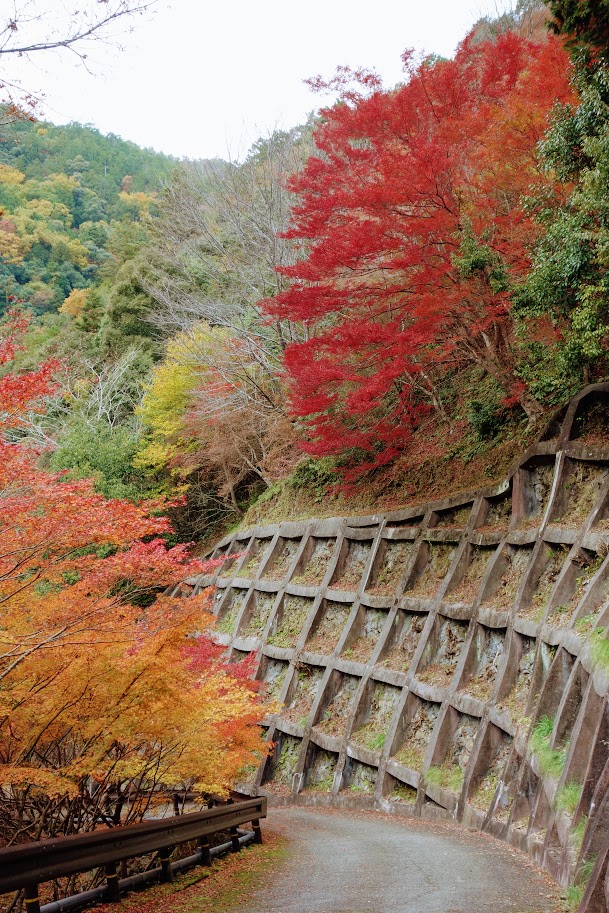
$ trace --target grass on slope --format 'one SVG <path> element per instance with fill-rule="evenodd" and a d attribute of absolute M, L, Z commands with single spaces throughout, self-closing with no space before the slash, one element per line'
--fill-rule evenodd
<path fill-rule="evenodd" d="M 473 492 L 482 487 L 491 486 L 504 480 L 523 453 L 538 437 L 539 429 L 512 427 L 500 438 L 477 449 L 458 448 L 458 453 L 435 446 L 432 435 L 419 437 L 414 451 L 404 457 L 403 464 L 375 473 L 343 492 L 339 484 L 309 485 L 298 481 L 298 471 L 265 491 L 248 509 L 239 524 L 241 529 L 287 520 L 363 515 L 415 506 L 433 500 Z"/>

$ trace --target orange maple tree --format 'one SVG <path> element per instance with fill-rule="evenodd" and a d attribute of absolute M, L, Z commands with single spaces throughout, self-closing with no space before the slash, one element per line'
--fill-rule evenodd
<path fill-rule="evenodd" d="M 163 504 L 108 500 L 95 492 L 89 480 L 76 481 L 40 470 L 37 452 L 19 442 L 19 424 L 26 412 L 42 408 L 53 388 L 53 362 L 21 375 L 8 374 L 0 380 L 0 542 L 0 845 L 128 821 L 142 816 L 155 786 L 191 785 L 205 792 L 224 793 L 245 764 L 257 761 L 265 750 L 259 727 L 260 701 L 242 668 L 223 664 L 219 649 L 204 635 L 211 622 L 208 596 L 167 595 L 169 585 L 205 568 L 202 562 L 190 560 L 186 545 L 168 547 L 163 536 L 171 531 L 169 520 L 160 513 Z M 12 359 L 23 323 L 14 315 L 0 346 L 0 363 Z"/>

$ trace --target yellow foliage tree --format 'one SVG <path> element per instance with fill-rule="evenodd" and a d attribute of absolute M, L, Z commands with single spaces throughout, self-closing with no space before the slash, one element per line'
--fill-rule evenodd
<path fill-rule="evenodd" d="M 277 385 L 270 381 L 265 365 L 265 355 L 255 337 L 243 340 L 235 332 L 201 323 L 194 328 L 179 334 L 170 342 L 164 362 L 156 369 L 139 411 L 148 433 L 146 446 L 136 458 L 137 466 L 156 472 L 169 467 L 174 479 L 188 479 L 189 484 L 203 484 L 204 490 L 213 491 L 227 509 L 239 511 L 239 487 L 263 482 L 268 485 L 276 474 L 284 474 L 294 460 L 293 430 L 278 399 Z"/>
<path fill-rule="evenodd" d="M 191 333 L 181 332 L 168 343 L 165 359 L 154 371 L 137 412 L 148 432 L 145 446 L 135 458 L 135 465 L 156 472 L 165 468 L 176 454 L 183 454 L 195 445 L 192 436 L 186 432 L 186 414 L 194 391 L 204 382 L 209 371 L 201 362 L 201 352 L 208 353 L 223 348 L 228 337 L 227 331 L 201 323 Z"/>
<path fill-rule="evenodd" d="M 59 308 L 59 312 L 73 318 L 79 317 L 83 312 L 89 293 L 89 289 L 73 289 Z"/>
<path fill-rule="evenodd" d="M 128 206 L 135 216 L 140 217 L 150 214 L 150 208 L 156 200 L 154 195 L 145 193 L 140 191 L 132 192 L 120 191 L 118 196 L 121 201 Z"/>
<path fill-rule="evenodd" d="M 25 179 L 25 175 L 16 169 L 6 164 L 0 163 L 0 184 L 12 184 L 17 185 L 22 183 Z"/>
<path fill-rule="evenodd" d="M 13 223 L 8 220 L 0 220 L 0 257 L 9 263 L 17 264 L 21 262 L 30 245 L 19 236 Z"/>

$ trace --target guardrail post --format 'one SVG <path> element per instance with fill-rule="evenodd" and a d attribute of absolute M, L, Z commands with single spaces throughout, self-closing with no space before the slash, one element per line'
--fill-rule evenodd
<path fill-rule="evenodd" d="M 201 864 L 207 866 L 211 866 L 211 854 L 209 838 L 204 836 L 200 841 L 199 847 L 200 851 L 200 856 Z"/>
<path fill-rule="evenodd" d="M 229 834 L 232 847 L 232 852 L 239 852 L 241 847 L 239 840 L 238 834 L 237 827 L 230 827 L 229 830 Z M 226 805 L 233 805 L 235 801 L 231 798 L 227 798 Z"/>
<path fill-rule="evenodd" d="M 262 835 L 260 823 L 259 819 L 253 819 L 251 823 L 252 823 L 252 828 L 254 832 L 254 843 L 258 844 L 262 844 L 263 840 L 262 839 Z"/>
<path fill-rule="evenodd" d="M 107 886 L 106 898 L 108 902 L 120 902 L 120 896 L 119 877 L 116 863 L 106 863 L 104 866 L 105 877 Z"/>
<path fill-rule="evenodd" d="M 239 852 L 241 847 L 239 840 L 238 832 L 237 827 L 230 827 L 229 832 L 232 848 L 232 852 Z"/>
<path fill-rule="evenodd" d="M 37 884 L 30 884 L 25 887 L 25 901 L 27 913 L 40 913 L 39 889 Z"/>
<path fill-rule="evenodd" d="M 167 847 L 160 850 L 159 855 L 161 866 L 161 882 L 170 883 L 175 879 L 171 865 L 170 858 L 173 847 Z"/>

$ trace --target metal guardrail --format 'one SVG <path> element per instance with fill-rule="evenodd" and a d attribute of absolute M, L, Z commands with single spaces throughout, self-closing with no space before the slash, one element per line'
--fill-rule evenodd
<path fill-rule="evenodd" d="M 260 819 L 266 816 L 266 798 L 257 798 L 184 815 L 64 837 L 47 839 L 0 850 L 0 893 L 24 889 L 27 913 L 49 913 L 76 908 L 94 900 L 119 901 L 122 888 L 141 884 L 159 877 L 163 881 L 171 881 L 175 872 L 196 864 L 208 865 L 219 849 L 237 851 L 248 839 L 238 834 L 238 825 L 251 821 L 253 830 L 250 841 L 262 843 Z M 106 885 L 63 900 L 40 906 L 39 887 L 41 883 L 100 867 L 104 868 Z M 120 881 L 116 867 L 124 860 L 159 850 L 161 868 Z M 175 845 L 199 839 L 199 851 L 193 856 L 172 863 L 169 858 Z M 214 849 L 210 848 L 209 838 L 219 831 L 229 831 L 230 843 Z"/>

